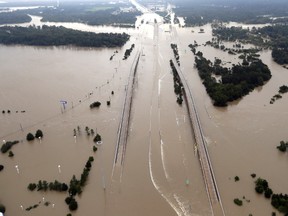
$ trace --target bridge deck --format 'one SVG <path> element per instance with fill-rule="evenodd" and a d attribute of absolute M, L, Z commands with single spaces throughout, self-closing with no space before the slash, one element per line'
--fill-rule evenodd
<path fill-rule="evenodd" d="M 180 68 L 174 59 L 173 62 L 177 70 L 183 86 L 184 99 L 185 99 L 187 105 L 188 111 L 194 134 L 200 163 L 205 184 L 207 192 L 213 215 L 225 215 L 221 200 L 218 189 L 212 165 L 210 159 L 209 153 L 207 149 L 206 142 L 201 125 L 192 93 Z"/>

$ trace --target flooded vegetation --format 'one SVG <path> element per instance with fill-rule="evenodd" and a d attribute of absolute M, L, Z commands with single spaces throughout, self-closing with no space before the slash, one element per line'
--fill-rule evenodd
<path fill-rule="evenodd" d="M 269 28 L 259 28 L 269 24 L 259 26 L 247 24 L 234 35 L 238 35 L 233 41 L 215 36 L 215 26 L 201 14 L 197 19 L 206 24 L 202 26 L 186 27 L 182 25 L 192 25 L 192 18 L 180 13 L 182 2 L 176 7 L 168 5 L 146 7 L 132 0 L 133 5 L 127 3 L 127 8 L 136 8 L 143 13 L 136 18 L 135 28 L 123 28 L 107 26 L 90 26 L 78 20 L 61 22 L 43 22 L 41 17 L 29 15 L 33 21 L 13 26 L 60 26 L 85 32 L 124 33 L 131 35 L 120 45 L 112 48 L 107 46 L 101 48 L 68 46 L 52 46 L 0 45 L 0 102 L 0 134 L 1 142 L 0 169 L 0 211 L 8 215 L 74 215 L 126 215 L 164 215 L 171 216 L 216 215 L 268 215 L 286 214 L 287 195 L 288 191 L 287 174 L 282 171 L 288 169 L 286 153 L 287 143 L 278 140 L 287 140 L 286 126 L 287 122 L 287 70 L 272 58 L 273 41 L 285 36 L 279 31 L 278 35 L 265 33 Z M 199 75 L 199 62 L 204 56 L 212 74 L 205 75 L 218 85 L 223 85 L 229 78 L 233 84 L 244 86 L 242 76 L 233 75 L 232 70 L 243 69 L 246 73 L 267 71 L 264 78 L 254 77 L 256 85 L 248 89 L 246 94 L 228 101 L 225 107 L 217 107 L 207 92 L 203 77 Z M 218 211 L 211 199 L 199 154 L 199 145 L 190 119 L 189 100 L 185 99 L 182 91 L 188 86 L 192 93 L 204 144 L 210 160 L 218 190 L 215 200 L 221 198 L 222 211 Z M 244 33 L 249 35 L 253 31 L 262 32 L 265 42 L 269 43 L 268 49 L 263 49 L 251 41 L 241 42 L 238 36 Z M 114 6 L 85 5 L 87 12 L 110 11 Z M 119 130 L 125 111 L 125 106 L 129 106 L 129 115 L 125 122 L 125 130 Z M 127 136 L 118 151 L 119 131 L 127 132 Z M 160 14 L 169 14 L 170 19 L 166 24 Z M 278 93 L 283 99 L 269 103 Z M 245 20 L 241 19 L 233 21 L 250 23 L 255 17 Z M 175 20 L 175 11 L 180 18 L 180 25 Z M 254 23 L 264 23 L 261 16 Z M 257 65 L 249 72 L 245 70 L 252 65 Z M 242 23 L 232 23 L 228 25 L 242 26 Z M 115 155 L 119 155 L 119 160 L 115 164 Z M 274 8 L 270 14 L 275 17 L 276 13 Z M 231 86 L 232 94 L 238 93 Z M 223 6 L 219 12 L 227 9 Z M 223 29 L 226 33 L 232 29 Z M 239 85 L 235 80 L 241 80 Z"/>

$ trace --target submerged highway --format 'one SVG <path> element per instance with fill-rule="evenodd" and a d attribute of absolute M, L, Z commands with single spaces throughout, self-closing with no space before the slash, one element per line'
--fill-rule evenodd
<path fill-rule="evenodd" d="M 203 178 L 211 210 L 211 215 L 221 215 L 225 216 L 225 214 L 212 164 L 200 120 L 196 107 L 192 91 L 181 69 L 174 59 L 174 63 L 183 84 L 183 88 L 185 103 L 187 107 L 188 116 L 190 120 L 190 124 L 195 141 L 195 147 L 197 150 L 199 160 L 200 168 L 202 171 Z M 138 51 L 132 64 L 127 86 L 126 91 L 125 99 L 119 125 L 117 142 L 116 145 L 113 169 L 112 174 L 112 178 L 114 182 L 118 179 L 121 185 L 123 170 L 123 166 L 127 145 L 130 126 L 132 104 L 135 78 L 140 57 L 140 52 Z M 157 17 L 145 22 L 149 25 L 154 28 L 154 64 L 154 79 L 153 83 L 160 81 L 159 76 L 159 69 L 155 69 L 159 66 L 159 56 L 162 56 L 158 48 L 158 42 L 159 27 L 161 23 Z M 185 205 L 185 207 L 178 206 L 172 203 L 179 203 L 178 199 L 174 197 L 170 198 L 161 191 L 160 187 L 154 179 L 152 169 L 150 164 L 150 174 L 154 186 L 165 200 L 170 203 L 171 207 L 177 212 L 177 215 L 191 215 L 191 205 Z M 142 12 L 151 14 L 151 11 L 133 0 L 130 1 Z M 151 138 L 153 132 L 154 134 L 150 121 L 150 144 L 149 163 L 151 163 Z M 160 125 L 158 121 L 158 130 L 161 147 L 163 144 L 163 140 Z M 151 106 L 150 117 L 152 121 L 153 103 L 151 100 Z M 177 37 L 177 33 L 175 29 L 172 31 L 174 39 Z M 160 118 L 159 97 L 158 98 L 158 118 Z M 170 46 L 171 41 L 167 41 L 167 46 Z M 141 40 L 144 41 L 144 36 L 140 35 Z M 165 165 L 163 164 L 165 173 Z M 165 179 L 168 179 L 167 174 Z M 170 30 L 173 28 L 171 25 Z M 154 90 L 156 84 L 154 84 Z"/>

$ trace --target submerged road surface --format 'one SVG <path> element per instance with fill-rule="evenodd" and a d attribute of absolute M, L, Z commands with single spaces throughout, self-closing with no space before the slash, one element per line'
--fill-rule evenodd
<path fill-rule="evenodd" d="M 141 47 L 141 51 L 136 54 L 133 61 L 126 89 L 126 93 L 119 127 L 112 173 L 112 190 L 117 188 L 120 195 L 122 191 L 123 166 L 126 154 L 127 141 L 129 143 L 128 135 L 129 131 L 133 129 L 131 125 L 131 114 L 134 86 L 138 63 L 143 68 L 145 64 L 139 62 L 140 56 L 145 56 L 143 49 L 152 45 L 153 60 L 150 64 L 153 62 L 152 74 L 145 76 L 153 79 L 151 89 L 151 99 L 149 135 L 149 169 L 150 177 L 155 188 L 164 199 L 172 208 L 178 216 L 186 216 L 193 215 L 193 208 L 188 198 L 185 198 L 182 192 L 177 191 L 177 187 L 173 186 L 172 174 L 168 174 L 170 169 L 168 166 L 169 162 L 166 158 L 165 153 L 165 142 L 169 136 L 165 135 L 161 118 L 164 108 L 162 104 L 161 84 L 162 80 L 166 75 L 161 74 L 163 69 L 160 61 L 164 61 L 159 46 L 159 32 L 164 30 L 160 28 L 159 18 L 157 17 L 152 19 L 144 23 L 146 31 L 142 31 L 143 35 L 139 35 L 141 44 L 146 43 L 145 38 L 149 36 L 147 29 L 153 29 L 152 44 L 147 43 L 142 48 L 139 43 L 135 46 Z M 196 143 L 201 168 L 208 199 L 210 204 L 210 214 L 218 216 L 225 215 L 213 170 L 202 129 L 201 124 L 195 105 L 192 93 L 179 67 L 174 62 L 182 81 L 184 89 L 184 94 L 187 106 L 188 116 L 190 119 Z M 143 6 L 133 0 L 132 3 L 143 12 L 151 14 L 151 12 Z M 170 33 L 173 37 L 164 44 L 166 47 L 170 47 L 170 43 L 178 36 L 175 30 Z M 181 152 L 184 161 L 182 165 L 184 170 L 186 169 L 185 160 L 185 153 Z M 153 156 L 160 150 L 160 161 Z M 163 174 L 158 173 L 163 167 Z M 178 141 L 182 142 L 181 134 Z M 189 185 L 188 178 L 185 184 Z M 166 110 L 167 114 L 172 110 Z M 161 169 L 155 167 L 162 166 Z"/>

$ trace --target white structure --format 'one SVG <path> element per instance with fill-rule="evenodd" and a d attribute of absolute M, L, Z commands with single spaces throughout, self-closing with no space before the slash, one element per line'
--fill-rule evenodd
<path fill-rule="evenodd" d="M 0 216 L 4 216 L 4 214 L 0 212 Z"/>

